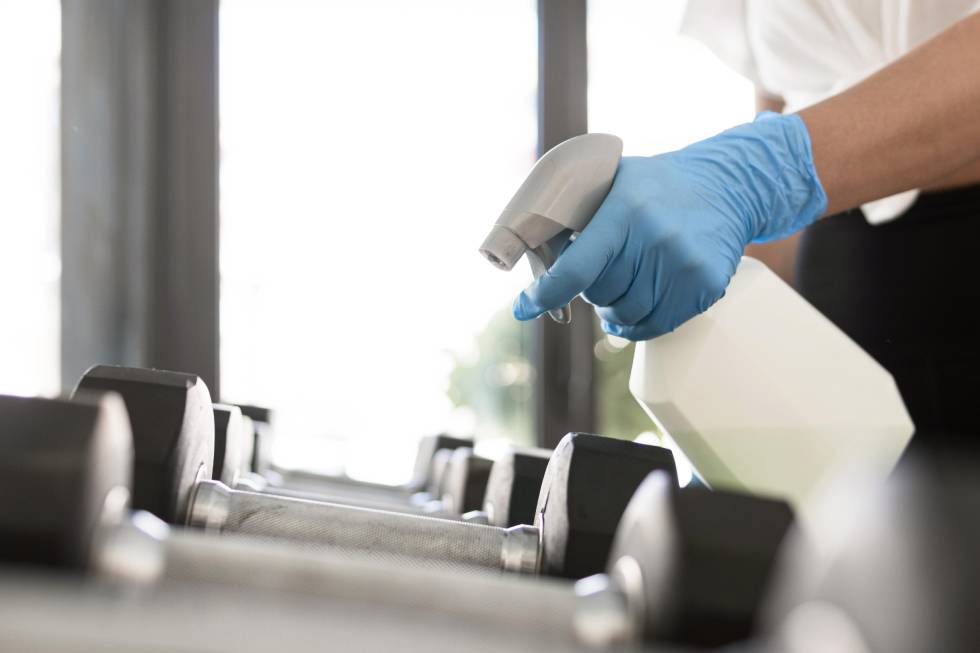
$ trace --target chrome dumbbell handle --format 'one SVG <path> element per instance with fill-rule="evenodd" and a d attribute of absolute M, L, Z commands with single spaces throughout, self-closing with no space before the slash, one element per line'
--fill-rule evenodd
<path fill-rule="evenodd" d="M 393 558 L 402 563 L 408 558 L 418 565 L 429 564 L 496 569 L 521 573 L 537 573 L 540 560 L 539 534 L 533 527 L 519 526 L 506 529 L 469 523 L 233 490 L 218 482 L 204 481 L 198 484 L 189 513 L 189 524 L 208 530 L 239 533 L 260 537 L 285 538 L 304 543 L 310 547 L 357 551 L 382 558 Z"/>
<path fill-rule="evenodd" d="M 282 488 L 274 486 L 259 486 L 247 478 L 231 488 L 237 491 L 254 492 L 275 496 L 321 502 L 325 502 L 399 513 L 428 516 L 459 521 L 463 516 L 437 509 L 431 509 L 424 505 L 417 505 L 404 502 L 400 502 L 382 497 L 370 497 L 364 498 L 358 495 L 330 494 Z"/>
<path fill-rule="evenodd" d="M 283 591 L 324 600 L 415 610 L 544 636 L 549 640 L 605 646 L 625 642 L 623 626 L 631 617 L 619 591 L 609 585 L 597 589 L 605 577 L 595 577 L 574 586 L 566 581 L 550 579 L 527 579 L 514 575 L 492 575 L 472 570 L 385 564 L 373 558 L 349 552 L 296 550 L 295 546 L 245 537 L 211 537 L 194 530 L 172 529 L 149 513 L 138 512 L 102 528 L 94 552 L 93 567 L 102 576 L 140 584 L 164 581 L 187 581 L 252 589 Z"/>
<path fill-rule="evenodd" d="M 557 637 L 571 638 L 574 634 L 572 620 L 576 613 L 577 600 L 567 583 L 537 579 L 533 580 L 512 575 L 496 576 L 480 572 L 468 573 L 445 569 L 386 564 L 363 556 L 324 551 L 298 553 L 288 546 L 248 541 L 244 538 L 222 538 L 206 537 L 188 532 L 172 538 L 167 548 L 167 577 L 261 586 L 348 601 L 409 608 L 527 631 L 552 632 Z"/>
<path fill-rule="evenodd" d="M 596 596 L 587 597 L 569 582 L 555 579 L 536 579 L 435 567 L 426 568 L 388 564 L 362 555 L 332 551 L 304 551 L 287 544 L 246 537 L 212 537 L 193 529 L 171 528 L 147 512 L 137 512 L 101 529 L 93 553 L 92 567 L 100 578 L 136 584 L 231 588 L 280 592 L 322 605 L 372 606 L 372 610 L 393 609 L 424 615 L 438 615 L 441 620 L 471 624 L 511 633 L 516 637 L 533 636 L 564 650 L 578 650 L 576 644 L 600 645 L 621 644 L 624 640 L 610 638 L 609 624 L 629 618 L 625 605 L 617 600 L 618 592 L 598 601 Z"/>

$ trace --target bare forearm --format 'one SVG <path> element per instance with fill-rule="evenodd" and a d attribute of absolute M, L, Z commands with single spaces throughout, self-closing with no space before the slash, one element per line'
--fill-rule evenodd
<path fill-rule="evenodd" d="M 828 196 L 828 214 L 908 189 L 927 186 L 964 168 L 980 157 L 980 13 L 967 18 L 851 89 L 801 112 L 811 136 L 815 167 Z"/>

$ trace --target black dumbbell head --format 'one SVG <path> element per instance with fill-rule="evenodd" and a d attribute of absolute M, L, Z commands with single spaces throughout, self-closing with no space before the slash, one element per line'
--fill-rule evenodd
<path fill-rule="evenodd" d="M 249 417 L 242 415 L 242 440 L 241 465 L 239 471 L 240 475 L 248 474 L 254 471 L 253 465 L 254 459 L 255 435 L 255 422 Z"/>
<path fill-rule="evenodd" d="M 556 448 L 547 467 L 536 507 L 535 525 L 541 529 L 542 555 L 542 574 L 572 578 L 581 578 L 604 570 L 618 523 L 632 495 L 647 475 L 654 471 L 664 471 L 676 482 L 676 470 L 672 453 L 664 448 L 589 434 L 571 433 L 565 436 Z"/>
<path fill-rule="evenodd" d="M 272 466 L 272 459 L 274 444 L 274 432 L 268 423 L 253 420 L 252 440 L 253 438 L 252 449 L 253 452 L 250 464 L 251 471 L 260 474 L 264 474 L 270 470 Z"/>
<path fill-rule="evenodd" d="M 445 449 L 452 450 L 465 447 L 472 448 L 475 442 L 471 439 L 458 438 L 442 434 L 422 437 L 419 443 L 417 454 L 409 487 L 414 491 L 432 490 L 433 461 L 438 451 Z"/>
<path fill-rule="evenodd" d="M 827 494 L 819 514 L 806 532 L 795 533 L 783 561 L 767 615 L 776 650 L 787 650 L 792 642 L 809 641 L 811 650 L 840 650 L 840 633 L 850 635 L 849 650 L 873 653 L 910 653 L 922 651 L 965 652 L 980 651 L 980 619 L 976 616 L 980 598 L 980 466 L 968 455 L 950 459 L 930 452 L 928 456 L 905 461 L 885 485 L 845 481 Z"/>
<path fill-rule="evenodd" d="M 630 591 L 631 613 L 643 615 L 640 636 L 647 642 L 671 642 L 714 647 L 743 639 L 755 632 L 760 610 L 782 543 L 794 519 L 789 505 L 782 501 L 702 488 L 679 489 L 673 479 L 661 472 L 651 474 L 638 489 L 621 519 L 609 561 L 609 573 Z"/>
<path fill-rule="evenodd" d="M 482 508 L 493 461 L 476 455 L 471 448 L 463 447 L 452 451 L 447 467 L 442 499 L 446 511 L 457 514 L 462 514 Z"/>
<path fill-rule="evenodd" d="M 452 449 L 439 449 L 433 456 L 431 463 L 431 469 L 428 477 L 429 479 L 425 489 L 432 499 L 441 499 L 444 491 L 449 462 L 452 455 Z"/>
<path fill-rule="evenodd" d="M 117 508 L 124 507 L 132 472 L 132 439 L 125 408 L 118 396 L 104 394 L 82 394 L 76 401 L 0 396 L 0 559 L 9 562 L 24 562 L 82 569 L 88 564 L 93 537 L 109 500 L 119 499 Z"/>
<path fill-rule="evenodd" d="M 552 452 L 546 449 L 516 448 L 510 450 L 493 464 L 488 481 L 484 506 L 490 524 L 499 527 L 509 527 L 522 524 L 532 524 L 545 472 Z"/>
<path fill-rule="evenodd" d="M 243 440 L 253 437 L 251 431 L 245 433 L 245 425 L 240 409 L 236 406 L 221 404 L 213 404 L 213 410 L 215 426 L 214 455 L 212 468 L 213 478 L 233 487 L 242 469 L 242 458 L 246 448 Z"/>
<path fill-rule="evenodd" d="M 251 443 L 246 446 L 252 452 L 247 464 L 248 470 L 260 474 L 265 474 L 271 467 L 271 461 L 274 442 L 274 411 L 269 408 L 246 404 L 237 404 L 243 416 L 251 422 L 250 427 L 246 426 L 246 432 L 250 434 Z"/>
<path fill-rule="evenodd" d="M 197 480 L 211 478 L 214 452 L 214 419 L 210 394 L 204 382 L 196 375 L 149 369 L 108 366 L 95 366 L 86 372 L 78 383 L 76 390 L 112 391 L 120 394 L 125 402 L 131 423 L 135 447 L 133 495 L 132 502 L 135 509 L 146 510 L 171 523 L 184 523 L 192 490 Z"/>
<path fill-rule="evenodd" d="M 274 415 L 274 411 L 269 408 L 260 406 L 245 404 L 237 404 L 243 416 L 248 417 L 254 421 L 273 426 Z"/>

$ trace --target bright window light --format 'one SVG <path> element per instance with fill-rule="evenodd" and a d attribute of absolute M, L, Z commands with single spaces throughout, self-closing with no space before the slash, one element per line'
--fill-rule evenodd
<path fill-rule="evenodd" d="M 750 82 L 729 69 L 702 44 L 679 33 L 685 0 L 593 0 L 588 7 L 589 84 L 589 131 L 613 133 L 623 138 L 625 155 L 652 155 L 676 149 L 748 120 L 754 116 L 754 91 Z M 600 336 L 596 342 L 598 429 L 603 434 L 632 438 L 653 425 L 627 389 L 634 347 L 618 339 Z"/>
<path fill-rule="evenodd" d="M 735 125 L 752 120 L 754 113 L 754 91 L 751 83 L 731 70 L 698 41 L 679 34 L 685 0 L 593 0 L 588 7 L 589 77 L 589 130 L 618 134 L 624 140 L 626 155 L 651 155 L 679 148 Z"/>
<path fill-rule="evenodd" d="M 324 3 L 318 0 L 224 0 L 221 6 L 221 347 L 223 393 L 227 399 L 265 404 L 278 409 L 279 463 L 393 482 L 407 478 L 418 436 L 445 430 L 527 440 L 531 413 L 523 408 L 530 382 L 529 366 L 521 356 L 501 355 L 499 364 L 484 370 L 485 348 L 506 347 L 519 352 L 523 330 L 507 314 L 512 299 L 530 279 L 527 269 L 504 275 L 481 258 L 476 249 L 535 159 L 537 26 L 534 0 L 491 2 L 369 0 Z M 463 386 L 514 395 L 479 406 L 456 406 Z"/>
<path fill-rule="evenodd" d="M 3 82 L 4 96 L 0 106 L 0 265 L 0 301 L 4 307 L 0 328 L 0 394 L 49 395 L 59 392 L 60 285 L 59 168 L 60 4 L 58 0 L 17 1 L 0 0 L 0 78 Z"/>

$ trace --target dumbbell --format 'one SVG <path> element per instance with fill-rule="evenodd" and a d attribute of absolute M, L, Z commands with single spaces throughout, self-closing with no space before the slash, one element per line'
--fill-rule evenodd
<path fill-rule="evenodd" d="M 453 450 L 446 468 L 445 477 L 440 500 L 443 510 L 451 514 L 466 515 L 482 510 L 493 463 L 490 459 L 476 455 L 473 449 L 464 447 Z"/>
<path fill-rule="evenodd" d="M 483 507 L 487 524 L 502 527 L 506 527 L 520 524 L 533 523 L 539 494 L 552 453 L 551 450 L 540 448 L 512 448 L 504 453 L 500 458 L 493 462 L 487 482 Z"/>
<path fill-rule="evenodd" d="M 576 584 L 550 579 L 532 582 L 521 577 L 449 573 L 446 569 L 388 565 L 360 557 L 299 550 L 286 545 L 240 538 L 213 538 L 191 530 L 171 529 L 147 512 L 125 515 L 132 446 L 125 410 L 116 396 L 80 396 L 74 401 L 0 397 L 0 558 L 77 569 L 134 581 L 195 580 L 249 588 L 289 590 L 312 599 L 340 600 L 440 614 L 451 620 L 494 625 L 507 631 L 532 631 L 552 638 L 601 645 L 668 640 L 709 646 L 747 636 L 755 623 L 759 601 L 782 538 L 792 519 L 785 502 L 704 490 L 678 490 L 674 477 L 661 470 L 648 475 L 632 498 L 616 532 L 606 575 L 592 576 Z"/>
<path fill-rule="evenodd" d="M 0 650 L 9 653 L 148 653 L 303 653 L 324 649 L 362 653 L 424 653 L 434 651 L 465 651 L 469 653 L 532 650 L 536 653 L 588 653 L 589 648 L 543 633 L 446 619 L 444 615 L 352 602 L 316 600 L 298 593 L 254 590 L 244 592 L 238 587 L 189 581 L 171 582 L 146 588 L 107 582 L 83 582 L 58 575 L 24 572 L 5 573 L 0 580 Z"/>
<path fill-rule="evenodd" d="M 244 475 L 236 486 L 223 478 L 219 479 L 232 487 L 249 491 L 257 491 L 303 499 L 323 500 L 405 512 L 431 513 L 437 512 L 450 516 L 440 503 L 441 493 L 437 493 L 443 462 L 433 460 L 439 451 L 472 446 L 473 441 L 441 434 L 420 439 L 412 479 L 404 486 L 379 485 L 339 476 L 327 476 L 298 471 L 277 470 L 268 464 L 255 464 L 255 468 L 265 468 L 264 475 Z M 258 430 L 253 432 L 255 438 L 268 440 L 271 432 L 271 410 L 246 405 L 242 411 L 242 421 L 251 420 L 246 413 L 255 417 L 252 421 Z M 221 424 L 216 423 L 216 452 L 220 446 Z"/>
<path fill-rule="evenodd" d="M 976 617 L 980 598 L 980 465 L 965 455 L 952 460 L 945 455 L 921 455 L 904 461 L 884 485 L 870 484 L 855 476 L 839 480 L 820 502 L 820 516 L 807 535 L 798 532 L 789 541 L 768 606 L 769 651 L 789 653 L 813 653 L 833 650 L 848 653 L 974 652 L 980 650 L 980 620 Z"/>
<path fill-rule="evenodd" d="M 233 490 L 221 482 L 208 480 L 214 434 L 210 397 L 204 382 L 194 375 L 135 368 L 97 366 L 88 371 L 77 385 L 79 390 L 117 391 L 125 400 L 134 434 L 136 470 L 132 505 L 153 513 L 170 523 L 189 524 L 214 532 L 286 538 L 312 546 L 323 546 L 368 552 L 381 557 L 414 557 L 445 564 L 579 578 L 602 570 L 615 528 L 630 496 L 648 472 L 661 469 L 676 477 L 672 453 L 666 449 L 586 434 L 568 434 L 552 456 L 540 491 L 534 526 L 495 527 Z"/>
<path fill-rule="evenodd" d="M 272 452 L 274 448 L 275 434 L 273 430 L 273 412 L 270 408 L 247 404 L 238 403 L 242 416 L 248 419 L 252 426 L 251 435 L 253 442 L 253 453 L 250 463 L 251 470 L 260 475 L 267 475 L 273 467 L 272 460 Z"/>
<path fill-rule="evenodd" d="M 452 456 L 453 449 L 446 448 L 437 450 L 432 457 L 430 479 L 425 492 L 415 495 L 416 497 L 424 495 L 424 499 L 416 503 L 423 505 L 434 505 L 435 509 L 441 508 L 441 500 L 445 490 L 449 467 Z"/>
<path fill-rule="evenodd" d="M 426 471 L 413 473 L 412 479 L 408 484 L 401 486 L 386 485 L 362 481 L 341 476 L 332 477 L 299 471 L 280 471 L 281 480 L 269 483 L 265 489 L 271 492 L 290 493 L 344 495 L 368 501 L 398 503 L 405 505 L 421 505 L 434 498 L 432 494 L 436 480 L 433 475 L 435 470 L 433 458 L 439 451 L 467 447 L 472 448 L 474 441 L 440 435 L 423 438 L 420 444 L 415 467 Z"/>
<path fill-rule="evenodd" d="M 431 500 L 435 481 L 434 474 L 436 470 L 434 456 L 444 448 L 453 449 L 462 446 L 472 446 L 472 441 L 440 435 L 424 437 L 420 442 L 415 467 L 426 471 L 413 473 L 412 480 L 404 486 L 385 485 L 358 480 L 342 476 L 329 476 L 298 470 L 285 470 L 269 466 L 261 476 L 264 481 L 253 477 L 252 489 L 290 496 L 295 495 L 300 497 L 314 495 L 346 496 L 352 500 L 406 506 L 420 506 Z"/>
<path fill-rule="evenodd" d="M 274 478 L 267 486 L 270 492 L 288 495 L 292 493 L 304 494 L 349 495 L 353 498 L 370 502 L 389 502 L 413 505 L 419 505 L 432 498 L 433 480 L 433 457 L 443 449 L 452 450 L 465 447 L 473 448 L 473 440 L 440 434 L 425 437 L 420 441 L 411 478 L 405 485 L 396 486 L 373 483 L 342 476 L 323 475 L 299 470 L 289 470 L 275 467 L 269 459 L 269 446 L 264 447 L 262 455 L 255 462 L 256 470 Z M 240 405 L 242 414 L 252 420 L 256 427 L 256 436 L 260 441 L 267 442 L 273 440 L 272 409 L 249 405 Z"/>
<path fill-rule="evenodd" d="M 252 483 L 252 460 L 254 456 L 254 438 L 252 434 L 253 427 L 250 418 L 244 416 L 239 406 L 215 403 L 213 409 L 215 428 L 214 458 L 212 466 L 213 476 L 232 487 L 237 487 L 241 483 Z M 220 433 L 222 437 L 216 437 Z"/>
<path fill-rule="evenodd" d="M 432 651 L 465 651 L 469 653 L 532 650 L 536 653 L 587 653 L 590 649 L 543 633 L 497 628 L 477 623 L 448 621 L 443 615 L 342 601 L 314 600 L 299 593 L 252 589 L 245 593 L 239 587 L 177 580 L 148 588 L 108 582 L 85 582 L 49 573 L 0 572 L 0 652 L 15 653 L 300 653 L 325 649 L 363 653 L 424 653 Z"/>
<path fill-rule="evenodd" d="M 424 438 L 420 441 L 411 481 L 404 486 L 379 486 L 341 477 L 331 477 L 296 471 L 278 470 L 279 482 L 269 485 L 248 477 L 242 482 L 229 482 L 227 473 L 215 477 L 233 488 L 252 491 L 266 491 L 272 494 L 312 500 L 326 500 L 382 509 L 433 514 L 440 516 L 462 515 L 482 510 L 493 461 L 478 456 L 472 451 L 473 441 L 441 434 Z M 514 499 L 520 500 L 526 496 L 521 521 L 504 521 L 493 525 L 509 526 L 533 521 L 533 509 L 550 451 L 538 450 L 544 454 L 537 462 L 518 461 L 518 474 L 514 478 L 520 487 Z M 255 421 L 261 432 L 271 432 L 271 409 L 244 405 L 239 407 L 244 420 Z M 234 418 L 216 414 L 216 470 L 222 467 L 217 464 L 223 432 L 227 432 L 227 437 L 235 437 L 237 429 L 228 420 Z M 469 519 L 484 524 L 486 515 L 472 514 Z M 500 469 L 515 465 L 513 460 L 505 457 Z M 410 497 L 410 510 L 403 509 L 406 496 Z M 534 479 L 528 479 L 526 474 L 534 469 Z M 506 487 L 498 479 L 498 492 Z M 368 494 L 362 495 L 357 491 L 368 488 Z M 243 437 L 249 429 L 241 429 Z M 453 456 L 458 449 L 464 452 Z"/>
<path fill-rule="evenodd" d="M 344 497 L 336 498 L 312 493 L 281 491 L 277 488 L 268 489 L 269 493 L 301 499 L 338 502 L 370 508 L 449 518 L 502 527 L 533 523 L 535 509 L 545 470 L 552 451 L 547 449 L 515 448 L 507 449 L 496 461 L 478 456 L 469 448 L 439 450 L 433 458 L 432 480 L 428 494 L 439 498 L 417 507 L 409 507 Z M 220 439 L 220 429 L 216 429 L 216 444 Z M 251 489 L 240 485 L 237 489 Z"/>
<path fill-rule="evenodd" d="M 434 459 L 430 495 L 436 498 L 415 513 L 448 518 L 459 518 L 465 521 L 504 527 L 533 523 L 534 513 L 546 466 L 552 452 L 548 450 L 510 449 L 495 460 L 480 457 L 467 447 L 439 450 Z M 362 503 L 361 507 L 372 507 Z"/>
<path fill-rule="evenodd" d="M 469 447 L 439 449 L 432 457 L 426 494 L 442 498 L 424 506 L 423 513 L 441 517 L 462 516 L 468 521 L 502 527 L 533 523 L 535 509 L 545 470 L 552 453 L 549 449 L 540 448 L 510 447 L 494 461 L 476 456 Z M 317 500 L 335 500 L 315 493 L 268 488 L 268 492 L 290 497 Z M 400 506 L 344 497 L 339 502 L 387 510 L 404 511 Z M 432 451 L 434 447 L 422 444 L 419 459 L 428 457 L 422 452 Z M 481 509 L 476 511 L 479 496 L 485 497 Z M 216 428 L 216 444 L 220 440 L 221 428 Z M 254 488 L 240 485 L 237 489 L 249 490 Z M 636 439 L 645 445 L 649 442 Z"/>
<path fill-rule="evenodd" d="M 215 538 L 191 529 L 171 528 L 148 512 L 126 513 L 126 500 L 133 471 L 131 464 L 133 450 L 126 409 L 117 396 L 82 394 L 71 401 L 0 396 L 0 560 L 7 564 L 25 563 L 87 572 L 102 578 L 144 583 L 197 581 L 242 588 L 287 591 L 322 608 L 326 599 L 347 599 L 359 591 L 361 603 L 373 596 L 371 583 L 395 578 L 403 569 L 348 557 L 302 551 L 283 543 L 251 541 L 247 538 Z M 466 579 L 466 574 L 448 574 L 437 569 L 407 569 L 405 578 L 393 584 L 393 589 L 400 589 L 399 599 L 387 605 L 416 608 L 417 616 L 431 611 L 421 604 L 400 602 L 413 596 L 423 599 L 430 591 L 424 581 L 440 577 L 443 589 L 454 579 Z M 454 605 L 461 597 L 441 596 L 441 604 Z M 468 594 L 469 608 L 474 609 L 477 594 Z M 338 579 L 356 580 L 356 585 L 335 583 Z"/>
<path fill-rule="evenodd" d="M 359 492 L 347 493 L 342 485 L 332 486 L 333 494 L 292 491 L 278 487 L 258 487 L 251 475 L 243 470 L 244 455 L 238 453 L 246 450 L 249 439 L 245 419 L 238 407 L 214 403 L 215 425 L 215 456 L 213 466 L 214 478 L 234 489 L 249 491 L 262 491 L 272 494 L 300 499 L 323 501 L 412 514 L 421 514 L 460 519 L 462 513 L 445 509 L 442 502 L 433 501 L 429 504 L 411 505 L 380 493 L 365 495 Z M 453 466 L 460 469 L 451 470 L 453 484 L 445 490 L 445 501 L 452 505 L 481 500 L 485 489 L 487 474 L 481 474 L 481 466 L 489 466 L 491 461 L 474 456 L 471 449 L 465 449 L 465 453 L 453 461 Z M 438 436 L 424 439 L 420 446 L 419 459 L 423 460 L 431 455 L 427 453 L 444 441 Z"/>

